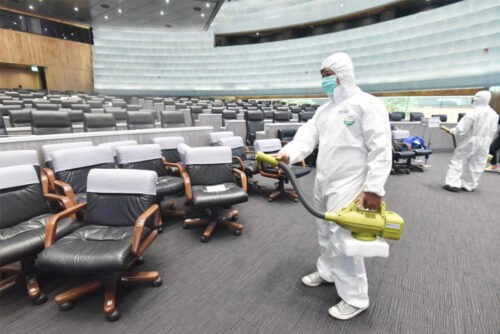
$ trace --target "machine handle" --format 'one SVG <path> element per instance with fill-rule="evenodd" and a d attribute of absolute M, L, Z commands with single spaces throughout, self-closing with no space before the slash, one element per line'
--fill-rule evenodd
<path fill-rule="evenodd" d="M 269 155 L 262 152 L 257 152 L 255 159 L 258 161 L 266 163 L 274 167 L 278 166 L 280 162 L 279 160 Z"/>
<path fill-rule="evenodd" d="M 443 125 L 441 125 L 440 128 L 448 133 L 450 133 L 450 128 L 447 127 Z"/>

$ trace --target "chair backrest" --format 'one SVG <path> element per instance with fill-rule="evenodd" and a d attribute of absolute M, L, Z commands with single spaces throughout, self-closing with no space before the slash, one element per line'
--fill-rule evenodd
<path fill-rule="evenodd" d="M 138 111 L 142 109 L 143 108 L 142 105 L 138 104 L 128 104 L 126 107 L 128 112 L 129 111 Z"/>
<path fill-rule="evenodd" d="M 292 113 L 298 114 L 302 111 L 301 107 L 295 106 L 291 106 L 290 109 Z"/>
<path fill-rule="evenodd" d="M 146 112 L 138 111 L 133 111 L 131 112 L 127 112 L 127 127 L 129 130 L 142 129 L 146 129 L 155 128 L 155 124 L 153 114 L 150 112 L 144 111 Z"/>
<path fill-rule="evenodd" d="M 9 111 L 12 110 L 20 110 L 24 108 L 20 105 L 0 105 L 0 112 L 2 116 L 9 116 Z"/>
<path fill-rule="evenodd" d="M 393 113 L 389 113 L 389 117 L 390 121 L 401 121 L 402 119 L 402 117 L 400 113 L 394 112 Z"/>
<path fill-rule="evenodd" d="M 232 152 L 232 156 L 236 156 L 241 158 L 243 160 L 247 160 L 246 152 L 245 147 L 243 140 L 240 136 L 232 136 L 234 137 L 230 137 L 220 138 L 218 141 L 218 145 L 221 146 L 225 146 L 230 147 Z M 234 161 L 235 163 L 238 161 Z"/>
<path fill-rule="evenodd" d="M 233 135 L 235 134 L 231 131 L 220 131 L 218 132 L 213 132 L 209 133 L 209 139 L 210 145 L 217 145 L 218 140 L 222 138 L 231 137 L 235 136 Z"/>
<path fill-rule="evenodd" d="M 67 149 L 71 148 L 76 149 L 80 147 L 91 146 L 93 145 L 93 143 L 89 141 L 85 141 L 87 142 L 72 142 L 66 143 L 50 144 L 46 144 L 41 146 L 43 159 L 46 167 L 53 169 L 51 154 L 53 152 L 57 150 Z"/>
<path fill-rule="evenodd" d="M 119 110 L 113 110 L 105 111 L 105 113 L 109 113 L 112 114 L 117 122 L 120 121 L 127 121 L 127 112 L 125 109 L 121 109 Z"/>
<path fill-rule="evenodd" d="M 224 109 L 221 105 L 220 107 L 213 106 L 211 109 L 211 113 L 214 114 L 222 114 Z"/>
<path fill-rule="evenodd" d="M 187 151 L 187 150 L 191 148 L 190 146 L 184 143 L 179 143 L 177 147 L 177 150 L 179 154 L 180 159 L 182 163 L 185 163 L 185 155 Z"/>
<path fill-rule="evenodd" d="M 58 104 L 42 103 L 35 103 L 35 107 L 37 110 L 54 111 L 59 110 L 59 106 Z"/>
<path fill-rule="evenodd" d="M 24 165 L 28 164 L 33 166 L 35 169 L 38 176 L 40 173 L 40 167 L 37 150 L 14 150 L 12 151 L 0 151 L 0 167 L 7 167 L 17 165 Z"/>
<path fill-rule="evenodd" d="M 102 108 L 103 103 L 101 101 L 95 100 L 88 100 L 87 103 L 89 105 L 91 109 L 94 108 Z"/>
<path fill-rule="evenodd" d="M 246 141 L 252 144 L 253 140 L 255 137 L 257 131 L 261 131 L 264 130 L 264 115 L 263 111 L 246 111 L 245 114 L 246 128 L 247 136 Z"/>
<path fill-rule="evenodd" d="M 410 121 L 421 121 L 421 120 L 424 116 L 424 114 L 420 112 L 410 112 Z"/>
<path fill-rule="evenodd" d="M 112 170 L 106 169 L 92 169 L 88 175 L 87 188 L 87 210 L 86 223 L 91 224 L 109 226 L 133 226 L 140 215 L 156 202 L 156 192 L 157 174 L 151 171 L 139 170 L 116 169 Z"/>
<path fill-rule="evenodd" d="M 273 114 L 273 122 L 289 122 L 290 120 L 290 116 L 288 112 L 289 111 L 275 111 Z"/>
<path fill-rule="evenodd" d="M 432 117 L 439 117 L 441 122 L 446 122 L 447 120 L 447 115 L 445 114 L 433 114 Z"/>
<path fill-rule="evenodd" d="M 406 114 L 405 112 L 401 112 L 395 111 L 397 112 L 392 112 L 391 115 L 394 116 L 399 115 L 401 118 L 401 120 L 405 120 Z"/>
<path fill-rule="evenodd" d="M 49 211 L 46 201 L 44 199 L 42 189 L 37 173 L 31 164 L 17 165 L 6 167 L 0 167 L 0 228 L 6 228 L 12 226 Z"/>
<path fill-rule="evenodd" d="M 163 163 L 160 146 L 157 144 L 143 144 L 145 145 L 121 146 L 116 148 L 117 154 L 117 161 L 120 168 L 129 169 L 137 169 L 155 171 L 158 176 L 166 176 L 166 170 Z"/>
<path fill-rule="evenodd" d="M 0 113 L 0 136 L 6 136 L 8 135 L 4 121 L 3 117 Z"/>
<path fill-rule="evenodd" d="M 91 109 L 91 106 L 88 104 L 78 103 L 74 103 L 72 104 L 71 105 L 71 109 L 76 110 L 81 110 L 85 113 L 90 113 Z"/>
<path fill-rule="evenodd" d="M 19 110 L 10 110 L 8 111 L 9 117 L 9 119 L 11 127 L 30 127 L 31 125 L 31 113 L 30 109 L 23 109 Z"/>
<path fill-rule="evenodd" d="M 310 111 L 302 111 L 304 112 L 300 112 L 299 115 L 298 120 L 299 118 L 299 122 L 306 122 L 311 119 L 312 119 L 315 113 L 316 112 Z"/>
<path fill-rule="evenodd" d="M 85 147 L 79 147 L 76 151 L 74 148 L 57 150 L 50 153 L 54 172 L 57 179 L 65 182 L 71 185 L 75 194 L 78 193 L 82 193 L 86 191 L 87 177 L 90 170 L 94 168 L 115 168 L 115 165 L 112 151 L 109 147 L 87 146 Z"/>
<path fill-rule="evenodd" d="M 161 113 L 161 127 L 165 128 L 180 127 L 184 127 L 185 125 L 185 121 L 184 114 L 183 112 L 175 111 L 164 111 L 162 112 Z"/>
<path fill-rule="evenodd" d="M 91 113 L 92 114 L 84 113 L 84 131 L 88 132 L 105 131 L 111 131 L 117 129 L 116 125 L 116 121 L 112 113 L 102 113 L 97 114 Z"/>
<path fill-rule="evenodd" d="M 461 122 L 460 121 L 465 115 L 465 113 L 459 113 L 458 116 L 457 122 Z"/>
<path fill-rule="evenodd" d="M 284 141 L 288 142 L 292 141 L 297 131 L 297 129 L 279 129 L 277 133 L 278 138 L 282 141 Z"/>
<path fill-rule="evenodd" d="M 69 115 L 70 119 L 72 123 L 83 123 L 83 110 L 74 110 L 68 109 L 67 111 Z"/>
<path fill-rule="evenodd" d="M 96 146 L 103 147 L 107 147 L 111 149 L 113 153 L 115 159 L 115 163 L 118 164 L 116 156 L 117 154 L 116 148 L 120 146 L 125 146 L 138 145 L 137 141 L 133 140 L 124 140 L 126 141 L 108 142 L 99 144 Z"/>
<path fill-rule="evenodd" d="M 169 162 L 177 163 L 181 161 L 181 158 L 177 149 L 178 145 L 185 142 L 183 137 L 179 136 L 171 137 L 164 137 L 152 138 L 152 142 L 160 146 L 162 156 Z"/>
<path fill-rule="evenodd" d="M 31 113 L 31 126 L 32 134 L 36 135 L 55 134 L 69 133 L 73 133 L 73 129 L 71 121 L 68 112 L 58 111 L 37 111 L 33 110 Z"/>
<path fill-rule="evenodd" d="M 185 160 L 186 170 L 189 174 L 192 185 L 212 185 L 233 182 L 232 161 L 232 156 L 231 149 L 226 146 L 212 146 L 208 147 L 199 147 L 186 149 Z"/>
<path fill-rule="evenodd" d="M 399 140 L 402 139 L 410 137 L 410 131 L 408 130 L 393 130 L 391 131 L 393 139 Z"/>

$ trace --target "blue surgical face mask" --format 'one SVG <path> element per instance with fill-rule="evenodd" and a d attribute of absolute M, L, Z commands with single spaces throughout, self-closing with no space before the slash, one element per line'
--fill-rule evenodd
<path fill-rule="evenodd" d="M 338 86 L 336 80 L 336 76 L 327 76 L 329 77 L 324 77 L 322 81 L 322 85 L 323 89 L 328 96 L 333 96 L 333 90 Z"/>

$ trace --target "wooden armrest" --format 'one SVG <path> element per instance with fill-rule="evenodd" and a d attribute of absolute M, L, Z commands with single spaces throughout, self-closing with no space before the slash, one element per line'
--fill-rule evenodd
<path fill-rule="evenodd" d="M 403 144 L 401 145 L 406 146 L 408 151 L 412 151 L 412 148 L 410 144 L 404 142 L 400 142 L 400 144 Z"/>
<path fill-rule="evenodd" d="M 299 162 L 300 166 L 303 167 L 307 167 L 307 166 L 304 160 L 303 160 Z"/>
<path fill-rule="evenodd" d="M 87 203 L 83 203 L 73 206 L 61 212 L 50 217 L 46 224 L 45 235 L 45 248 L 47 248 L 55 242 L 57 225 L 59 221 L 63 219 L 73 215 L 77 212 L 82 210 L 82 209 L 86 208 Z"/>
<path fill-rule="evenodd" d="M 160 208 L 158 204 L 155 204 L 150 207 L 138 217 L 135 223 L 132 241 L 131 251 L 134 256 L 140 256 L 144 248 L 141 244 L 142 236 L 145 224 L 148 220 L 154 213 L 154 224 L 156 227 L 160 226 Z"/>
<path fill-rule="evenodd" d="M 247 182 L 247 178 L 246 173 L 238 169 L 234 168 L 233 167 L 233 171 L 234 173 L 239 175 L 241 180 L 242 189 L 243 189 L 246 193 L 248 189 Z"/>
<path fill-rule="evenodd" d="M 182 175 L 184 181 L 186 197 L 187 200 L 190 201 L 192 200 L 192 193 L 191 182 L 189 176 L 187 172 L 184 172 Z"/>
<path fill-rule="evenodd" d="M 45 193 L 44 196 L 46 200 L 51 201 L 57 202 L 59 203 L 66 209 L 70 208 L 72 205 L 72 204 L 69 198 L 65 196 L 61 195 L 54 194 L 50 193 Z"/>
<path fill-rule="evenodd" d="M 241 157 L 237 156 L 232 156 L 232 158 L 237 160 L 240 165 L 242 170 L 245 171 L 246 168 L 245 167 L 243 160 L 242 161 Z"/>
<path fill-rule="evenodd" d="M 162 158 L 165 168 L 171 167 L 178 168 L 180 176 L 181 175 L 185 172 L 183 165 L 182 167 L 182 164 L 178 163 L 167 162 L 165 158 L 164 157 Z"/>
<path fill-rule="evenodd" d="M 67 183 L 59 180 L 55 180 L 54 183 L 56 191 L 56 192 L 59 191 L 63 193 L 66 197 L 68 197 L 72 204 L 72 205 L 76 205 L 77 204 L 75 199 L 73 190 L 71 186 Z"/>
<path fill-rule="evenodd" d="M 41 173 L 41 178 L 46 177 L 48 181 L 48 189 L 49 189 L 54 192 L 55 192 L 55 183 L 54 185 L 55 179 L 55 175 L 53 171 L 49 168 L 46 167 L 42 169 L 40 173 Z"/>

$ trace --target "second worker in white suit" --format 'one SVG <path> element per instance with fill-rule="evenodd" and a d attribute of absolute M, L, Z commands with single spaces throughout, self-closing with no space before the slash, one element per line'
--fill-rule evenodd
<path fill-rule="evenodd" d="M 384 186 L 391 169 L 392 157 L 391 134 L 387 109 L 381 100 L 362 91 L 355 84 L 353 64 L 348 54 L 338 52 L 330 56 L 322 63 L 321 72 L 323 79 L 323 87 L 330 100 L 319 108 L 312 119 L 300 128 L 292 141 L 275 156 L 284 162 L 295 163 L 305 158 L 318 146 L 317 171 L 314 189 L 314 205 L 321 211 L 337 211 L 361 196 L 362 207 L 369 209 L 379 209 L 385 192 Z M 317 271 L 301 279 L 306 286 L 314 287 L 326 282 L 335 283 L 338 294 L 342 300 L 336 305 L 330 308 L 329 314 L 338 319 L 351 319 L 369 306 L 367 278 L 363 258 L 346 256 L 339 246 L 339 240 L 346 231 L 333 222 L 317 219 L 318 240 L 321 254 L 317 261 Z"/>

